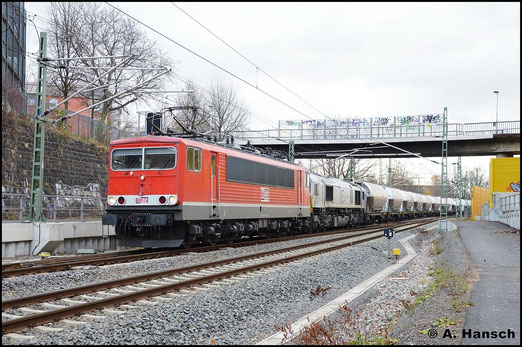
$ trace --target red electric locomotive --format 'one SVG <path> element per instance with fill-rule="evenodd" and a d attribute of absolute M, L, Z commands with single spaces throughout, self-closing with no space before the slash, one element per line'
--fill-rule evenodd
<path fill-rule="evenodd" d="M 234 144 L 226 145 L 203 141 L 163 136 L 148 136 L 111 141 L 106 214 L 102 218 L 102 224 L 115 226 L 119 246 L 160 247 L 175 247 L 203 242 L 213 244 L 220 240 L 233 241 L 245 236 L 267 235 L 272 236 L 289 231 L 306 231 L 310 229 L 309 173 L 306 169 L 290 162 L 243 151 Z"/>

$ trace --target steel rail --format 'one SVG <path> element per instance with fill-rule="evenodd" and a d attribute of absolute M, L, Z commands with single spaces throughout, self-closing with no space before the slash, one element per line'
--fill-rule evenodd
<path fill-rule="evenodd" d="M 6 273 L 10 277 L 16 273 L 6 270 L 25 268 L 23 269 L 62 263 L 69 263 L 79 261 L 84 261 L 132 255 L 137 254 L 157 252 L 161 255 L 167 256 L 174 255 L 188 251 L 187 249 L 178 249 L 174 250 L 156 249 L 152 251 L 149 249 L 141 249 L 137 250 L 133 250 L 99 254 L 68 257 L 65 256 L 32 261 L 16 262 L 6 264 L 2 264 L 2 271 Z M 195 246 L 189 251 L 197 252 L 201 252 L 230 247 L 248 246 L 254 244 L 284 241 L 290 239 L 295 239 L 319 236 L 345 232 L 346 229 L 320 233 L 296 235 L 265 239 L 261 238 L 254 240 L 246 240 L 228 244 L 223 244 L 211 246 Z M 352 229 L 348 231 L 357 231 L 375 227 L 373 224 Z M 80 263 L 80 265 L 87 265 L 87 263 Z M 390 223 L 382 224 L 383 227 Z"/>
<path fill-rule="evenodd" d="M 102 253 L 88 255 L 66 256 L 54 256 L 49 258 L 7 263 L 2 264 L 2 272 L 9 270 L 16 269 L 34 267 L 45 266 L 53 264 L 66 263 L 72 261 L 83 260 L 100 259 L 121 256 L 135 254 L 144 253 L 151 250 L 143 249 L 134 249 L 131 250 Z M 161 249 L 160 251 L 165 249 Z"/>
<path fill-rule="evenodd" d="M 2 310 L 30 305 L 45 300 L 54 300 L 58 298 L 75 296 L 103 289 L 108 289 L 121 286 L 184 273 L 191 272 L 211 267 L 215 267 L 247 260 L 271 255 L 279 253 L 289 252 L 300 249 L 343 240 L 374 233 L 379 229 L 374 229 L 333 239 L 318 241 L 312 243 L 284 248 L 241 256 L 232 258 L 180 268 L 154 272 L 141 275 L 108 281 L 60 290 L 48 293 L 40 294 L 2 301 Z M 417 221 L 409 224 L 417 225 L 419 222 Z"/>
<path fill-rule="evenodd" d="M 148 251 L 136 250 L 130 251 L 138 254 L 126 254 L 122 255 L 104 254 L 100 254 L 92 256 L 85 256 L 73 257 L 83 259 L 68 259 L 64 257 L 57 259 L 42 260 L 37 262 L 28 262 L 2 265 L 2 279 L 17 276 L 48 272 L 57 271 L 65 271 L 77 266 L 94 265 L 104 265 L 165 257 L 173 256 L 188 252 L 204 252 L 227 248 L 245 247 L 253 245 L 278 242 L 290 240 L 322 236 L 332 235 L 349 232 L 356 232 L 377 227 L 373 225 L 352 229 L 346 229 L 321 233 L 305 234 L 275 238 L 243 241 L 234 243 L 185 249 Z M 378 226 L 383 228 L 389 225 L 396 225 L 392 221 Z M 411 220 L 401 221 L 408 224 Z"/>
<path fill-rule="evenodd" d="M 382 234 L 377 235 L 310 252 L 248 266 L 220 273 L 208 275 L 171 284 L 166 284 L 153 288 L 140 290 L 133 293 L 123 294 L 116 297 L 105 298 L 86 303 L 15 319 L 2 322 L 2 330 L 3 334 L 15 331 L 38 324 L 43 324 L 66 318 L 101 308 L 118 304 L 122 304 L 139 299 L 169 292 L 196 285 L 204 284 L 210 282 L 265 268 L 336 250 L 383 237 Z M 406 227 L 402 230 L 398 230 L 395 232 L 401 232 L 430 223 L 431 221 L 425 222 L 418 222 Z M 240 259 L 252 259 L 252 255 L 235 258 L 235 263 Z M 213 266 L 219 266 L 223 262 L 231 261 L 231 259 L 215 262 Z M 57 293 L 48 293 L 40 296 L 40 300 L 47 300 L 46 295 Z M 300 248 L 311 247 L 312 244 L 288 248 Z M 197 268 L 209 264 L 202 264 L 188 268 Z M 346 238 L 351 238 L 365 235 L 352 235 Z M 275 253 L 275 251 L 264 252 L 265 253 Z M 259 257 L 261 254 L 257 254 L 253 257 Z M 134 280 L 137 278 L 132 278 L 124 280 Z M 181 269 L 167 271 L 167 272 L 181 270 Z M 5 303 L 1 306 L 4 310 Z M 148 275 L 158 275 L 156 273 Z"/>

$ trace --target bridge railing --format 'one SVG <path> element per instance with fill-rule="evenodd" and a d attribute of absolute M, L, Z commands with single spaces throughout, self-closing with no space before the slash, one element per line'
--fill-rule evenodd
<path fill-rule="evenodd" d="M 477 123 L 469 123 L 463 124 L 463 129 L 466 135 L 489 134 L 520 134 L 520 121 L 502 121 L 498 123 L 498 127 L 496 122 Z"/>
<path fill-rule="evenodd" d="M 386 125 L 350 126 L 303 128 L 284 128 L 261 130 L 238 131 L 233 133 L 236 138 L 260 141 L 268 141 L 280 139 L 284 141 L 295 140 L 335 140 L 386 139 L 416 137 L 439 137 L 443 135 L 443 131 L 442 124 L 439 123 L 435 124 L 424 124 L 404 125 L 394 124 Z M 503 134 L 520 134 L 520 121 L 503 121 L 496 124 L 493 122 L 471 123 L 452 123 L 448 124 L 448 136 L 452 137 L 461 136 L 480 135 Z"/>

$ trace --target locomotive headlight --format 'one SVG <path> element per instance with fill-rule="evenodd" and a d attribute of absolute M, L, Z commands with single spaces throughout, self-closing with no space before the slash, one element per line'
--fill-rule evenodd
<path fill-rule="evenodd" d="M 174 205 L 177 203 L 177 195 L 173 195 L 169 197 L 169 204 Z"/>
<path fill-rule="evenodd" d="M 145 178 L 144 174 L 143 176 L 142 174 L 140 177 L 140 181 L 141 179 L 143 181 Z"/>
<path fill-rule="evenodd" d="M 116 198 L 113 196 L 109 196 L 108 199 L 108 204 L 112 206 L 113 204 L 114 206 L 116 202 Z"/>

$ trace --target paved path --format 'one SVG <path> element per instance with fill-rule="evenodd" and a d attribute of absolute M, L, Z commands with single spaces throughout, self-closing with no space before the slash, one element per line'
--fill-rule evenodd
<path fill-rule="evenodd" d="M 479 273 L 479 280 L 475 284 L 471 296 L 471 302 L 476 305 L 468 308 L 464 329 L 483 332 L 488 331 L 503 331 L 508 332 L 508 328 L 514 332 L 514 338 L 475 338 L 471 337 L 462 339 L 462 344 L 507 344 L 520 345 L 520 233 L 506 233 L 502 231 L 514 231 L 516 230 L 504 224 L 497 222 L 476 221 L 464 222 L 455 222 L 459 229 L 459 234 L 473 262 L 477 265 Z"/>

